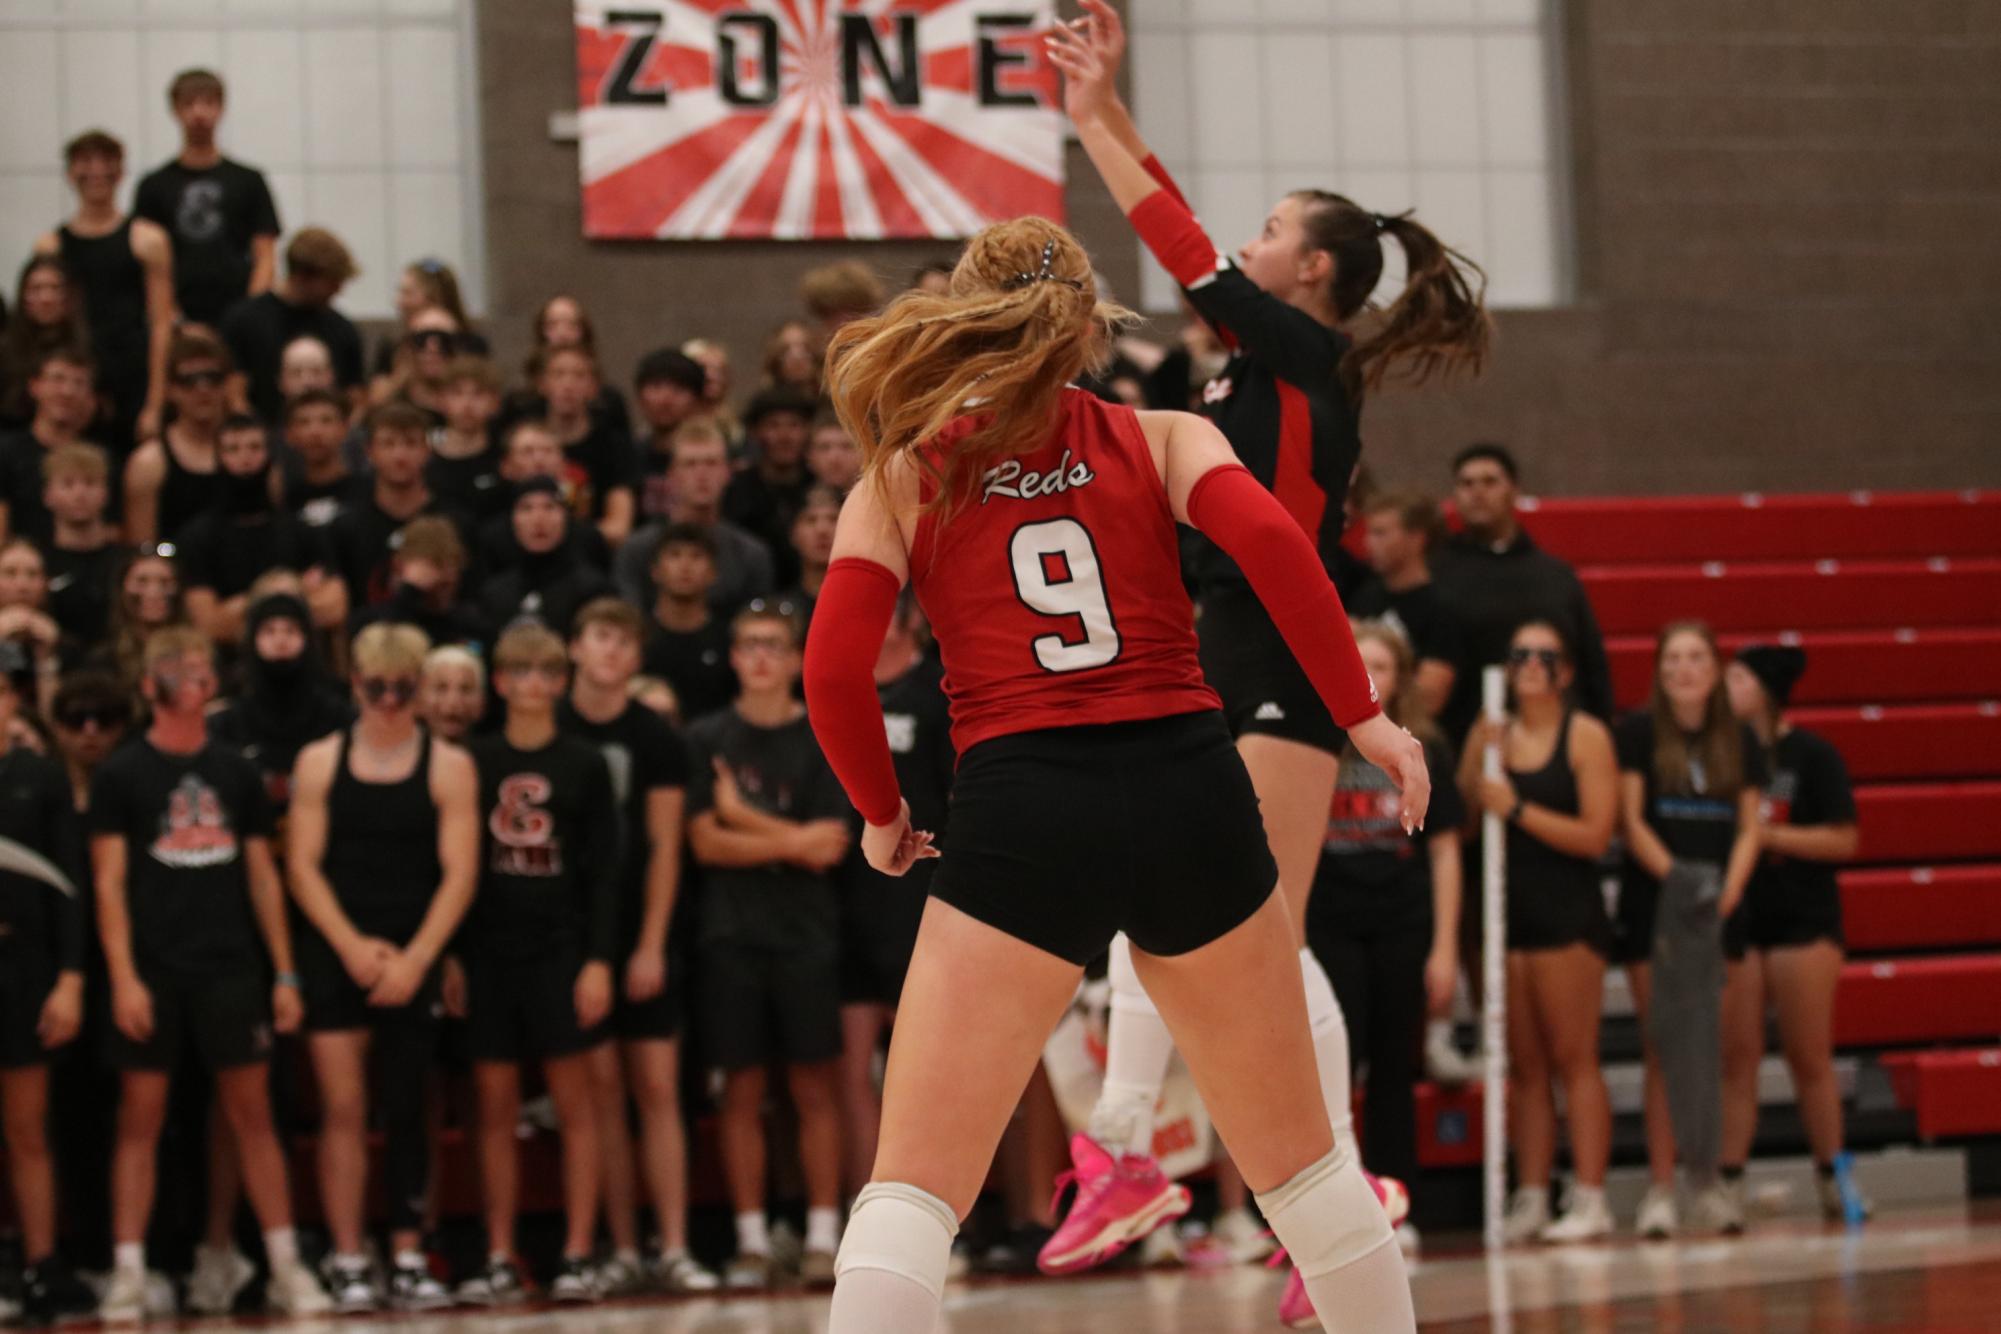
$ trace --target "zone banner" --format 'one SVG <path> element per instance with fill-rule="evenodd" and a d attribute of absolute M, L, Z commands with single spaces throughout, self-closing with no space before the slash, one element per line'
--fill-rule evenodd
<path fill-rule="evenodd" d="M 1064 128 L 1057 75 L 1043 53 L 1042 36 L 1054 24 L 1053 0 L 575 0 L 583 228 L 590 238 L 853 240 L 963 237 L 994 221 L 1029 213 L 1063 221 Z"/>

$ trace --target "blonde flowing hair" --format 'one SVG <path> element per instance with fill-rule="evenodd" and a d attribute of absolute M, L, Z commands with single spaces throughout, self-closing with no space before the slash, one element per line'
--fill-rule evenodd
<path fill-rule="evenodd" d="M 860 448 L 865 476 L 880 484 L 887 466 L 906 455 L 937 484 L 930 506 L 951 514 L 974 494 L 983 473 L 1000 461 L 1043 445 L 1057 418 L 1063 389 L 1085 371 L 1105 364 L 1113 331 L 1136 318 L 1121 306 L 1098 299 L 1091 262 L 1080 244 L 1063 228 L 1040 217 L 1024 217 L 986 227 L 970 240 L 943 295 L 907 292 L 879 314 L 851 321 L 836 333 L 828 350 L 827 387 L 838 414 Z M 966 422 L 943 451 L 926 449 L 961 418 Z"/>

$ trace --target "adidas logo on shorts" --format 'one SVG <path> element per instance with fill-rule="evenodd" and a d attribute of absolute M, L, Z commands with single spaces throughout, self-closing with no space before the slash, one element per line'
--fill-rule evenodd
<path fill-rule="evenodd" d="M 1276 702 L 1267 701 L 1259 706 L 1255 712 L 1254 721 L 1282 721 L 1287 717 L 1282 707 Z"/>

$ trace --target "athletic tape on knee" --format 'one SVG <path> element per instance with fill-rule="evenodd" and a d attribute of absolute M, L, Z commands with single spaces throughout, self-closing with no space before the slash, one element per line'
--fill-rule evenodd
<path fill-rule="evenodd" d="M 1331 1152 L 1277 1188 L 1255 1195 L 1260 1209 L 1294 1265 L 1308 1278 L 1319 1277 L 1358 1261 L 1393 1238 L 1388 1219 L 1354 1157 L 1338 1144 Z"/>
<path fill-rule="evenodd" d="M 959 1225 L 955 1213 L 945 1202 L 917 1188 L 894 1182 L 866 1185 L 857 1196 L 837 1255 L 835 1268 L 837 1277 L 862 1268 L 892 1273 L 919 1285 L 934 1297 L 941 1297 L 949 1266 L 951 1246 Z"/>
<path fill-rule="evenodd" d="M 1108 955 L 1108 979 L 1110 986 L 1110 1005 L 1112 1009 L 1158 1016 L 1158 1010 L 1145 991 L 1132 961 L 1130 940 L 1121 932 L 1114 936 Z"/>

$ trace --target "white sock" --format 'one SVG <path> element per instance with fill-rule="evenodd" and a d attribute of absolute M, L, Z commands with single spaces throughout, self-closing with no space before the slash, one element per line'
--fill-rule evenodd
<path fill-rule="evenodd" d="M 839 1243 L 839 1209 L 831 1207 L 808 1207 L 805 1246 L 808 1251 L 832 1253 L 837 1250 Z"/>
<path fill-rule="evenodd" d="M 119 1271 L 141 1273 L 145 1272 L 145 1259 L 143 1242 L 119 1242 L 114 1246 L 114 1268 Z"/>
<path fill-rule="evenodd" d="M 1107 1036 L 1106 1079 L 1087 1126 L 1087 1134 L 1110 1152 L 1151 1155 L 1155 1110 L 1175 1046 L 1166 1025 L 1141 985 L 1131 960 L 1129 942 L 1123 934 L 1115 936 L 1110 950 L 1108 979 L 1112 987 Z"/>
<path fill-rule="evenodd" d="M 614 1259 L 632 1269 L 638 1269 L 643 1262 L 639 1252 L 636 1248 L 621 1248 L 614 1251 Z"/>
<path fill-rule="evenodd" d="M 1416 1334 L 1414 1310 L 1402 1253 L 1358 1164 L 1339 1144 L 1325 1157 L 1276 1189 L 1258 1194 L 1259 1207 L 1300 1274 L 1324 1329 L 1329 1334 Z"/>
<path fill-rule="evenodd" d="M 263 1235 L 267 1258 L 271 1269 L 289 1268 L 297 1263 L 298 1257 L 295 1230 L 290 1226 L 267 1229 Z"/>
<path fill-rule="evenodd" d="M 343 1253 L 337 1252 L 331 1257 L 336 1264 L 366 1264 L 366 1257 L 360 1252 Z"/>
<path fill-rule="evenodd" d="M 737 1247 L 739 1255 L 752 1255 L 769 1256 L 770 1246 L 765 1215 L 760 1211 L 738 1213 L 735 1217 L 737 1237 Z"/>
<path fill-rule="evenodd" d="M 1600 1186 L 1589 1186 L 1574 1182 L 1570 1188 L 1568 1200 L 1570 1210 L 1575 1211 L 1586 1208 L 1602 1208 L 1604 1201 L 1604 1188 Z"/>
<path fill-rule="evenodd" d="M 1301 948 L 1300 959 L 1319 1078 L 1326 1109 L 1337 1147 L 1360 1162 L 1353 1132 L 1348 1033 L 1338 1000 L 1326 973 L 1310 949 Z"/>
<path fill-rule="evenodd" d="M 420 1249 L 414 1250 L 398 1250 L 394 1256 L 394 1264 L 401 1268 L 414 1268 L 428 1270 L 429 1262 L 427 1255 Z"/>
<path fill-rule="evenodd" d="M 944 1202 L 915 1188 L 897 1183 L 871 1183 L 858 1195 L 836 1263 L 837 1278 L 826 1334 L 934 1334 L 939 1325 L 942 1294 L 958 1219 Z"/>

